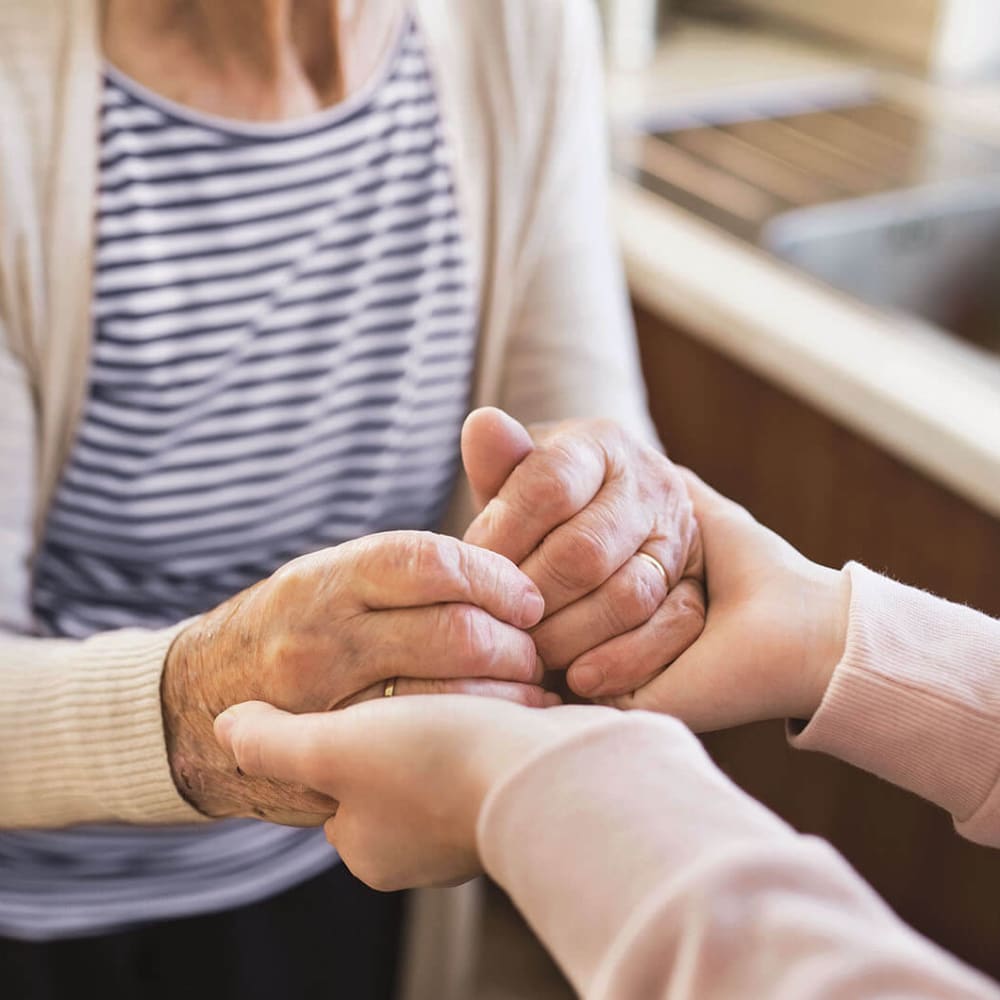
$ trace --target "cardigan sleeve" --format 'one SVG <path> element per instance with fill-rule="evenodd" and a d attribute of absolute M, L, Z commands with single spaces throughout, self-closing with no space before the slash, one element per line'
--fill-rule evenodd
<path fill-rule="evenodd" d="M 136 823 L 189 822 L 204 819 L 177 792 L 166 755 L 160 699 L 160 680 L 165 657 L 177 629 L 159 632 L 129 631 L 106 633 L 85 641 L 40 639 L 23 634 L 29 627 L 28 600 L 36 489 L 34 406 L 22 363 L 7 348 L 0 325 L 0 398 L 4 399 L 0 431 L 0 741 L 0 827 L 57 827 L 77 823 L 115 820 Z"/>
<path fill-rule="evenodd" d="M 35 514 L 36 484 L 35 414 L 29 380 L 23 364 L 6 347 L 4 325 L 0 318 L 0 397 L 3 401 L 3 415 L 0 419 L 0 630 L 22 631 L 28 628 L 30 620 L 28 601 L 31 555 Z"/>
<path fill-rule="evenodd" d="M 958 831 L 972 841 L 1000 848 L 1000 621 L 882 577 L 856 564 L 848 564 L 852 590 L 846 646 L 817 713 L 806 726 L 792 724 L 790 734 L 794 747 L 828 753 L 918 794 L 952 812 Z"/>
<path fill-rule="evenodd" d="M 647 439 L 656 440 L 647 412 L 625 280 L 610 221 L 608 156 L 599 29 L 595 5 L 567 0 L 548 0 L 536 8 L 532 16 L 546 19 L 535 35 L 546 40 L 545 55 L 533 58 L 550 76 L 522 99 L 547 103 L 537 118 L 539 134 L 525 142 L 535 153 L 524 170 L 531 176 L 524 189 L 528 204 L 511 286 L 519 290 L 503 367 L 499 405 L 526 422 L 581 417 L 608 417 Z"/>
<path fill-rule="evenodd" d="M 946 999 L 1000 997 L 997 987 L 906 927 L 827 843 L 798 834 L 736 787 L 715 768 L 695 738 L 677 721 L 636 712 L 601 725 L 589 724 L 503 779 L 489 794 L 479 818 L 479 842 L 486 869 L 511 896 L 581 994 L 589 1000 L 741 1000 L 746 997 L 797 998 L 850 997 L 854 1000 L 892 996 Z"/>
<path fill-rule="evenodd" d="M 0 635 L 0 828 L 50 828 L 82 823 L 115 821 L 142 824 L 203 822 L 204 818 L 177 792 L 167 759 L 161 710 L 160 681 L 164 659 L 178 628 L 160 631 L 126 630 L 101 634 L 83 641 Z"/>

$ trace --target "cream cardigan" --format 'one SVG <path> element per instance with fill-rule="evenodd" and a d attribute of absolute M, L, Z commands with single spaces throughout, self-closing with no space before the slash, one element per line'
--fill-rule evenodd
<path fill-rule="evenodd" d="M 0 627 L 0 827 L 49 827 L 93 821 L 156 823 L 201 820 L 176 791 L 165 755 L 159 691 L 163 661 L 176 629 L 104 633 L 84 642 L 28 638 L 30 571 L 35 547 L 73 439 L 85 394 L 89 349 L 100 74 L 98 0 L 0 0 Z M 586 0 L 414 0 L 413 7 L 425 34 L 450 135 L 459 190 L 482 291 L 481 336 L 474 402 L 501 405 L 527 422 L 596 414 L 617 419 L 638 433 L 650 434 L 622 277 L 610 240 L 599 50 L 593 5 Z M 468 519 L 468 501 L 459 489 L 450 523 L 457 529 Z"/>

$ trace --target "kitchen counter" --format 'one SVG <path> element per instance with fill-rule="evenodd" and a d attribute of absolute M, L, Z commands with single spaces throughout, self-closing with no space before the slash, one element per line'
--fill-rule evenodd
<path fill-rule="evenodd" d="M 616 178 L 612 201 L 632 292 L 637 302 L 743 366 L 802 399 L 995 516 L 1000 516 L 1000 360 L 930 326 L 876 310 L 828 287 L 621 176 Z M 827 91 L 862 93 L 873 86 L 909 104 L 945 109 L 988 138 L 1000 139 L 1000 111 L 988 112 L 990 88 L 966 91 L 933 87 L 901 75 L 890 66 L 862 65 L 838 51 L 765 34 L 691 24 L 670 33 L 653 68 L 639 75 L 612 77 L 609 90 L 613 120 L 675 118 L 704 98 L 731 92 L 742 96 L 774 93 L 820 95 Z"/>

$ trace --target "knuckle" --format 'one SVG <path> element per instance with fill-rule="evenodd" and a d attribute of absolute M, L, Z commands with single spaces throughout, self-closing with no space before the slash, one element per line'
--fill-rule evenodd
<path fill-rule="evenodd" d="M 547 547 L 543 546 L 539 551 L 539 559 L 541 563 L 542 575 L 563 591 L 576 592 L 589 589 L 594 585 L 591 575 L 582 571 L 576 563 L 566 559 L 554 558 L 551 552 Z"/>
<path fill-rule="evenodd" d="M 298 672 L 306 658 L 306 654 L 301 637 L 296 633 L 282 630 L 269 634 L 263 644 L 262 653 L 265 669 L 278 675 Z"/>
<path fill-rule="evenodd" d="M 406 567 L 411 576 L 420 580 L 435 580 L 447 583 L 457 578 L 460 570 L 455 546 L 447 543 L 452 540 L 428 533 L 415 533 L 409 538 L 407 548 Z"/>
<path fill-rule="evenodd" d="M 612 594 L 607 594 L 601 602 L 601 614 L 603 621 L 605 634 L 608 638 L 620 635 L 636 627 L 642 621 L 640 613 L 635 606 L 635 596 L 631 590 L 627 590 L 618 599 Z"/>
<path fill-rule="evenodd" d="M 573 516 L 589 499 L 586 487 L 588 478 L 587 465 L 578 443 L 570 438 L 561 438 L 546 446 L 532 466 L 533 474 L 525 478 L 522 490 L 522 503 L 534 514 L 540 512 L 551 520 L 564 521 Z"/>
<path fill-rule="evenodd" d="M 497 593 L 503 590 L 505 566 L 505 561 L 494 553 L 486 549 L 455 541 L 451 547 L 454 553 L 453 579 L 461 585 L 464 593 L 471 594 L 483 589 Z M 474 590 L 473 580 L 478 585 Z"/>
<path fill-rule="evenodd" d="M 570 590 L 589 590 L 604 582 L 616 569 L 616 555 L 608 535 L 591 527 L 576 527 L 557 543 L 542 547 L 541 551 L 549 576 L 559 585 Z"/>
<path fill-rule="evenodd" d="M 658 570 L 641 559 L 636 559 L 636 571 L 630 581 L 629 598 L 634 613 L 640 621 L 646 621 L 657 611 L 667 596 L 666 585 Z"/>
<path fill-rule="evenodd" d="M 490 663 L 493 653 L 493 631 L 490 617 L 478 608 L 468 605 L 453 605 L 446 608 L 447 624 L 447 644 L 456 657 L 468 666 Z"/>
<path fill-rule="evenodd" d="M 451 537 L 423 531 L 397 531 L 371 537 L 367 545 L 359 550 L 354 569 L 375 584 L 391 584 L 394 577 L 418 581 L 449 584 L 458 576 L 460 569 L 457 552 L 457 542 Z"/>
<path fill-rule="evenodd" d="M 582 526 L 574 530 L 567 543 L 567 558 L 580 566 L 580 571 L 590 574 L 607 574 L 614 566 L 614 554 L 608 533 L 599 527 Z"/>
<path fill-rule="evenodd" d="M 360 539 L 355 542 L 345 543 L 339 546 L 320 549 L 294 557 L 277 568 L 271 576 L 272 580 L 281 582 L 286 585 L 296 585 L 311 586 L 317 576 L 329 573 L 332 567 L 348 550 L 362 543 Z"/>
<path fill-rule="evenodd" d="M 561 522 L 571 518 L 578 508 L 575 496 L 575 476 L 571 469 L 560 463 L 553 463 L 547 471 L 546 475 L 533 479 L 525 491 L 525 505 L 546 515 L 551 519 Z"/>

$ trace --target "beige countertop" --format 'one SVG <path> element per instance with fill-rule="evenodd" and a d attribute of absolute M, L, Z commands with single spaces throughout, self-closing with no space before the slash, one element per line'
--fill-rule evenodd
<path fill-rule="evenodd" d="M 614 182 L 613 206 L 632 292 L 640 303 L 756 373 L 806 401 L 996 516 L 1000 516 L 1000 361 L 936 329 L 879 312 L 837 292 L 621 177 Z M 793 91 L 877 87 L 909 102 L 938 106 L 1000 139 L 1000 88 L 938 89 L 881 68 L 861 66 L 841 54 L 798 41 L 689 24 L 667 38 L 656 64 L 647 73 L 610 79 L 611 115 L 616 121 L 689 107 L 708 94 Z"/>

